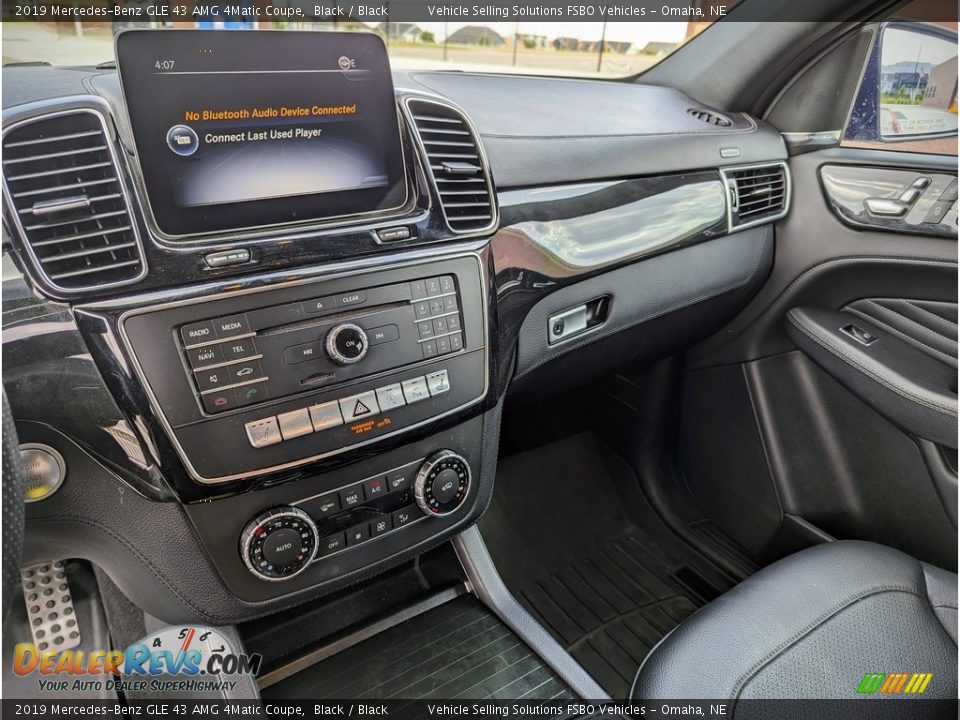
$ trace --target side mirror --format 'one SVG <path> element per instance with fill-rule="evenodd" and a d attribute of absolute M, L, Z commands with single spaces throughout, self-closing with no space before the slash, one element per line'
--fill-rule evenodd
<path fill-rule="evenodd" d="M 957 65 L 958 37 L 956 32 L 940 26 L 923 23 L 893 21 L 881 25 L 872 49 L 845 135 L 846 140 L 889 143 L 904 141 L 956 137 L 958 129 L 957 101 L 958 79 Z"/>

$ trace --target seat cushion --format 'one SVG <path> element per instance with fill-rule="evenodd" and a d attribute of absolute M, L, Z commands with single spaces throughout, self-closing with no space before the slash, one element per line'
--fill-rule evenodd
<path fill-rule="evenodd" d="M 885 546 L 857 541 L 841 541 L 820 545 L 792 555 L 760 571 L 686 619 L 651 651 L 639 670 L 630 694 L 635 699 L 854 698 L 866 673 L 933 673 L 923 697 L 957 698 L 957 576 Z"/>

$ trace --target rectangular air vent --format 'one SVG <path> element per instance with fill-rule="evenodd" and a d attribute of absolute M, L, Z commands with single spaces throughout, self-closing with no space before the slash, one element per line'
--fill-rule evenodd
<path fill-rule="evenodd" d="M 54 288 L 72 292 L 109 287 L 136 281 L 146 272 L 142 250 L 109 140 L 104 117 L 92 110 L 77 110 L 22 122 L 13 126 L 3 137 L 3 173 L 5 189 L 17 228 L 39 272 Z"/>
<path fill-rule="evenodd" d="M 728 188 L 731 211 L 730 216 L 730 229 L 737 229 L 774 220 L 784 216 L 787 211 L 790 187 L 786 165 L 782 163 L 759 165 L 725 169 L 721 170 Z"/>
<path fill-rule="evenodd" d="M 448 227 L 456 233 L 474 233 L 492 229 L 496 223 L 494 190 L 479 145 L 479 140 L 461 113 L 449 105 L 427 100 L 409 99 L 406 104 L 420 140 Z"/>

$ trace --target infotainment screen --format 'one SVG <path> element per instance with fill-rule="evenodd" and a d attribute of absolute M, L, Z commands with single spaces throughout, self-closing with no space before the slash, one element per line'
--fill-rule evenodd
<path fill-rule="evenodd" d="M 173 237 L 364 215 L 399 208 L 406 201 L 403 155 L 392 81 L 385 46 L 378 36 L 367 33 L 209 30 L 131 30 L 120 33 L 115 41 L 118 65 L 140 166 L 154 220 L 160 232 Z"/>

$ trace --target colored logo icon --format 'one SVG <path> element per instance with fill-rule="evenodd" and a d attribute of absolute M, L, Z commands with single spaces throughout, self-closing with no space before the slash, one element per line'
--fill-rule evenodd
<path fill-rule="evenodd" d="M 198 136 L 194 130 L 188 126 L 184 125 L 177 125 L 169 128 L 166 138 L 168 146 L 175 154 L 185 157 L 189 156 L 195 153 L 198 148 L 199 142 Z"/>

